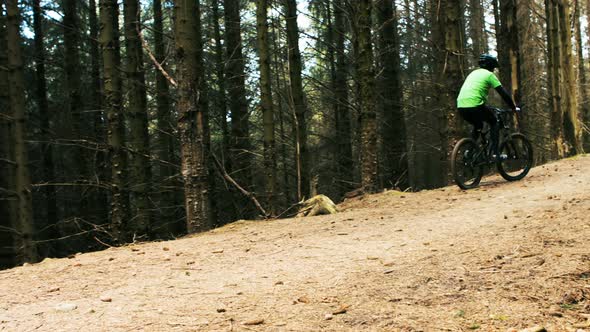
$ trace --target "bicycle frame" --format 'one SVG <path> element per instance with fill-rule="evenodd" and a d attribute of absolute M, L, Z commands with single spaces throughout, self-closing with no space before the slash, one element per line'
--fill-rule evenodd
<path fill-rule="evenodd" d="M 492 107 L 498 120 L 499 130 L 499 139 L 498 144 L 500 147 L 505 140 L 512 134 L 518 132 L 519 124 L 518 117 L 514 125 L 514 113 L 510 110 L 506 110 L 498 108 Z M 489 161 L 489 157 L 491 153 L 491 141 L 490 132 L 491 130 L 489 125 L 486 121 L 483 128 L 479 133 L 479 135 L 476 139 L 476 142 L 480 144 L 482 148 L 478 150 L 477 154 L 474 156 L 473 161 L 476 163 L 472 166 L 481 166 L 494 163 Z M 516 126 L 516 130 L 512 128 Z"/>

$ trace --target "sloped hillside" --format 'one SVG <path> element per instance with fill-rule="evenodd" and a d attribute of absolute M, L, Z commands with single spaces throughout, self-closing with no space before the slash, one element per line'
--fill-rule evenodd
<path fill-rule="evenodd" d="M 464 192 L 455 187 L 416 193 L 387 192 L 355 199 L 344 203 L 339 214 L 301 219 L 238 222 L 210 232 L 173 241 L 141 244 L 80 255 L 70 259 L 45 260 L 41 263 L 0 271 L 0 330 L 13 331 L 350 331 L 364 330 L 379 331 L 507 331 L 541 326 L 551 331 L 590 330 L 590 157 L 578 157 L 535 168 L 523 182 L 508 183 L 497 177 L 487 178 L 479 189 Z"/>

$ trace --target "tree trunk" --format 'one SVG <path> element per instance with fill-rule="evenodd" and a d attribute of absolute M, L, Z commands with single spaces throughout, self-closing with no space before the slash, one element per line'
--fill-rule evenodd
<path fill-rule="evenodd" d="M 176 228 L 170 221 L 174 216 L 174 207 L 176 204 L 176 196 L 173 188 L 176 182 L 173 180 L 175 172 L 174 168 L 171 164 L 175 162 L 174 129 L 173 120 L 171 114 L 171 100 L 168 81 L 164 75 L 158 70 L 156 70 L 156 78 L 157 138 L 156 144 L 157 148 L 157 156 L 160 162 L 159 168 L 158 178 L 156 182 L 161 186 L 158 206 L 161 211 L 161 222 L 155 224 L 155 232 L 163 235 L 171 232 L 176 233 Z M 154 0 L 153 3 L 155 58 L 166 71 L 169 67 L 165 62 L 167 57 L 164 39 L 164 29 L 162 8 L 162 4 L 161 0 Z"/>
<path fill-rule="evenodd" d="M 335 60 L 334 92 L 335 96 L 334 104 L 335 110 L 335 120 L 337 144 L 337 149 L 338 177 L 343 184 L 341 193 L 343 194 L 353 189 L 351 185 L 353 178 L 353 164 L 351 134 L 351 111 L 348 98 L 347 69 L 348 65 L 347 56 L 345 50 L 345 41 L 346 33 L 345 20 L 342 0 L 334 0 L 334 6 Z"/>
<path fill-rule="evenodd" d="M 460 0 L 442 0 L 434 7 L 435 15 L 433 26 L 433 31 L 438 31 L 434 38 L 436 59 L 435 67 L 436 99 L 439 117 L 439 130 L 441 147 L 440 159 L 442 175 L 440 185 L 446 185 L 451 180 L 450 169 L 450 155 L 456 142 L 461 137 L 461 132 L 456 109 L 456 99 L 464 78 L 464 55 L 462 38 L 463 34 L 463 29 Z"/>
<path fill-rule="evenodd" d="M 285 13 L 287 30 L 287 39 L 289 66 L 290 89 L 292 109 L 294 110 L 296 122 L 296 156 L 298 179 L 298 201 L 310 195 L 310 172 L 309 157 L 307 143 L 306 105 L 305 104 L 301 73 L 302 69 L 301 57 L 299 47 L 299 34 L 297 22 L 297 5 L 296 0 L 284 0 Z"/>
<path fill-rule="evenodd" d="M 288 157 L 288 145 L 286 119 L 290 118 L 286 104 L 285 99 L 287 89 L 285 83 L 286 71 L 283 64 L 287 61 L 287 54 L 281 46 L 280 41 L 283 40 L 282 35 L 284 30 L 282 26 L 280 17 L 275 16 L 273 20 L 272 28 L 272 34 L 274 54 L 275 72 L 275 88 L 277 92 L 277 102 L 279 127 L 280 149 L 280 159 L 282 166 L 282 190 L 279 191 L 283 193 L 281 204 L 286 205 L 290 204 L 297 199 L 296 194 L 297 190 L 292 190 L 289 188 L 296 188 L 296 184 L 294 185 L 290 179 L 293 179 L 292 172 L 293 167 L 290 165 L 290 161 Z"/>
<path fill-rule="evenodd" d="M 494 32 L 496 40 L 496 45 L 498 44 L 500 36 L 501 24 L 500 17 L 498 0 L 491 0 L 492 4 L 492 8 L 494 19 Z"/>
<path fill-rule="evenodd" d="M 24 69 L 21 45 L 20 26 L 21 22 L 17 0 L 6 0 L 7 26 L 7 44 L 9 79 L 9 99 L 13 120 L 13 141 L 14 160 L 16 168 L 15 175 L 15 191 L 18 199 L 17 222 L 14 227 L 17 234 L 16 245 L 19 261 L 34 262 L 38 260 L 38 255 L 36 245 L 33 239 L 34 229 L 31 183 L 29 171 L 27 147 L 25 143 L 26 137 L 26 115 L 25 94 Z"/>
<path fill-rule="evenodd" d="M 565 106 L 566 106 L 563 125 L 564 129 L 564 137 L 570 150 L 568 154 L 569 156 L 583 153 L 583 149 L 581 139 L 581 134 L 578 117 L 578 92 L 575 72 L 574 67 L 574 57 L 572 49 L 571 21 L 570 18 L 570 6 L 569 2 L 559 1 L 557 5 L 558 7 L 560 36 L 561 40 L 564 76 Z"/>
<path fill-rule="evenodd" d="M 68 96 L 68 120 L 71 130 L 69 138 L 73 140 L 82 140 L 82 125 L 85 121 L 82 116 L 83 112 L 82 86 L 81 71 L 82 66 L 79 53 L 80 45 L 80 40 L 79 33 L 81 30 L 78 15 L 78 0 L 63 0 L 64 14 L 63 18 L 64 40 L 65 79 Z M 86 163 L 88 158 L 87 150 L 82 147 L 78 147 L 71 150 L 71 157 L 69 161 L 73 166 L 74 177 L 78 183 L 89 180 L 88 168 Z M 78 214 L 88 221 L 92 217 L 89 212 L 89 201 L 85 190 L 81 189 L 77 189 L 74 194 L 76 199 L 79 199 Z"/>
<path fill-rule="evenodd" d="M 217 79 L 218 90 L 217 106 L 219 110 L 219 121 L 222 134 L 222 145 L 221 149 L 222 153 L 222 158 L 225 162 L 225 168 L 231 172 L 231 162 L 229 150 L 230 144 L 230 135 L 228 130 L 227 117 L 227 111 L 226 78 L 223 47 L 221 38 L 221 34 L 219 21 L 220 17 L 219 12 L 219 5 L 218 0 L 213 0 L 212 6 L 212 11 L 215 46 L 215 67 Z"/>
<path fill-rule="evenodd" d="M 368 0 L 360 0 L 353 3 L 353 22 L 357 47 L 356 53 L 357 57 L 356 65 L 357 67 L 357 80 L 360 90 L 360 121 L 359 125 L 360 129 L 361 185 L 365 192 L 373 192 L 377 190 L 378 186 L 377 131 L 375 92 L 375 72 L 373 64 L 373 58 L 371 30 L 371 2 Z"/>
<path fill-rule="evenodd" d="M 44 38 L 42 24 L 42 9 L 40 5 L 40 0 L 33 0 L 33 26 L 35 35 L 34 40 L 35 69 L 36 73 L 36 98 L 40 123 L 40 128 L 41 140 L 43 180 L 50 183 L 55 182 L 55 178 L 53 156 L 53 150 L 51 142 L 51 131 L 50 124 L 49 105 L 47 95 L 47 87 L 45 73 L 45 53 Z M 44 186 L 46 217 L 44 224 L 40 225 L 39 229 L 47 229 L 39 235 L 40 239 L 57 239 L 59 233 L 57 230 L 58 216 L 55 185 Z M 52 255 L 52 252 L 47 252 L 46 255 Z"/>
<path fill-rule="evenodd" d="M 258 0 L 256 13 L 257 23 L 257 42 L 259 54 L 260 79 L 261 95 L 261 105 L 263 116 L 264 165 L 266 181 L 266 197 L 268 206 L 267 210 L 270 215 L 274 214 L 276 206 L 276 179 L 277 157 L 275 143 L 275 135 L 274 112 L 271 82 L 270 57 L 268 34 L 268 11 L 269 5 L 268 0 Z"/>
<path fill-rule="evenodd" d="M 585 151 L 590 151 L 590 132 L 587 131 L 590 130 L 590 96 L 588 96 L 588 86 L 582 86 L 585 92 L 583 96 L 585 95 L 587 99 L 585 99 L 586 108 L 582 117 L 584 126 L 585 124 L 586 131 L 584 131 L 584 135 L 583 139 Z M 588 0 L 586 4 L 586 17 L 590 19 L 590 0 Z M 587 32 L 586 36 L 588 37 L 588 43 L 590 46 L 590 23 L 587 26 Z M 581 67 L 584 69 L 585 71 L 585 67 Z M 576 0 L 579 1 L 581 0 Z"/>
<path fill-rule="evenodd" d="M 586 67 L 583 52 L 583 46 L 581 26 L 581 9 L 580 0 L 575 0 L 575 12 L 574 17 L 577 58 L 579 83 L 580 109 L 581 112 L 578 116 L 582 123 L 588 126 L 588 122 L 585 121 L 587 116 L 590 112 L 590 108 L 587 90 L 587 82 Z M 584 151 L 590 151 L 590 141 L 588 138 L 590 135 L 581 129 L 580 132 L 582 144 Z"/>
<path fill-rule="evenodd" d="M 122 93 L 122 84 L 119 70 L 120 66 L 120 57 L 118 27 L 118 6 L 116 0 L 100 0 L 100 43 L 103 63 L 105 106 L 108 124 L 107 139 L 109 150 L 109 159 L 111 163 L 111 205 L 110 209 L 111 229 L 115 242 L 123 243 L 128 240 L 125 230 L 129 215 L 129 199 L 126 186 L 127 180 L 127 156 L 124 150 L 125 135 L 123 114 Z"/>
<path fill-rule="evenodd" d="M 500 73 L 500 78 L 504 86 L 512 95 L 517 104 L 521 103 L 519 84 L 521 80 L 520 75 L 520 47 L 519 34 L 517 22 L 517 7 L 514 0 L 500 0 L 500 13 L 501 17 L 500 34 L 498 42 L 498 49 L 502 51 L 499 53 Z"/>
<path fill-rule="evenodd" d="M 90 104 L 92 108 L 94 131 L 94 137 L 96 141 L 101 147 L 106 145 L 105 141 L 106 137 L 103 107 L 101 91 L 100 60 L 98 37 L 98 31 L 99 27 L 98 22 L 96 0 L 89 0 L 90 49 L 91 74 Z M 95 192 L 92 211 L 99 223 L 102 223 L 108 219 L 108 207 L 107 194 L 103 188 L 99 188 Z M 96 178 L 102 183 L 107 181 L 107 163 L 105 151 L 97 151 L 94 162 L 94 168 L 96 173 Z"/>
<path fill-rule="evenodd" d="M 249 123 L 248 106 L 246 98 L 245 77 L 245 61 L 242 52 L 242 48 L 240 14 L 240 1 L 230 0 L 224 0 L 225 18 L 225 42 L 227 55 L 226 74 L 228 85 L 228 92 L 229 106 L 231 113 L 231 168 L 231 175 L 240 185 L 250 192 L 252 184 L 252 163 L 250 142 L 249 135 Z M 246 217 L 252 216 L 250 212 L 247 212 Z"/>
<path fill-rule="evenodd" d="M 563 4 L 556 0 L 545 0 L 547 23 L 547 40 L 549 53 L 548 64 L 548 75 L 550 84 L 551 102 L 551 116 L 552 138 L 554 140 L 553 157 L 558 158 L 583 152 L 581 144 L 577 114 L 578 110 L 577 93 L 573 64 L 573 60 L 569 14 L 569 4 Z"/>
<path fill-rule="evenodd" d="M 470 23 L 470 36 L 472 40 L 472 55 L 474 59 L 478 59 L 480 54 L 487 53 L 488 49 L 487 44 L 487 40 L 485 30 L 485 20 L 484 11 L 482 5 L 482 0 L 469 0 L 471 18 Z"/>
<path fill-rule="evenodd" d="M 552 157 L 554 159 L 558 158 L 564 154 L 562 149 L 563 143 L 563 132 L 561 123 L 563 122 L 561 99 L 560 78 L 560 54 L 560 43 L 558 25 L 558 18 L 556 10 L 552 0 L 545 0 L 545 5 L 547 25 L 546 24 L 547 33 L 548 67 L 547 71 L 549 84 L 551 112 L 551 134 L 553 142 Z"/>
<path fill-rule="evenodd" d="M 4 8 L 4 0 L 0 0 L 0 215 L 5 217 L 0 219 L 0 225 L 12 229 L 17 223 L 17 217 L 16 213 L 18 208 L 17 204 L 14 179 L 15 177 L 13 142 L 13 128 L 12 113 L 10 106 L 8 61 L 7 57 L 6 20 Z M 0 267 L 10 267 L 14 265 L 15 247 L 13 232 L 6 230 L 0 230 L 0 243 L 5 243 L 4 248 L 0 248 Z"/>
<path fill-rule="evenodd" d="M 209 136 L 206 110 L 199 101 L 202 94 L 203 80 L 201 61 L 202 54 L 200 36 L 200 15 L 198 3 L 191 0 L 176 0 L 174 4 L 175 18 L 175 40 L 177 67 L 178 93 L 177 110 L 179 115 L 178 126 L 181 144 L 181 169 L 184 180 L 186 216 L 187 229 L 189 233 L 207 230 L 212 225 L 209 195 Z"/>
<path fill-rule="evenodd" d="M 140 236 L 146 235 L 151 232 L 150 199 L 152 179 L 151 173 L 150 152 L 148 132 L 147 101 L 145 85 L 145 75 L 143 67 L 143 51 L 139 37 L 140 29 L 140 12 L 138 0 L 124 0 L 124 18 L 127 61 L 126 65 L 127 83 L 129 102 L 126 114 L 130 125 L 128 146 L 131 151 L 130 170 L 129 174 L 130 186 L 130 192 L 134 209 L 128 226 L 130 232 Z"/>
<path fill-rule="evenodd" d="M 403 189 L 407 188 L 407 173 L 408 169 L 407 158 L 405 117 L 401 106 L 403 95 L 400 74 L 400 54 L 397 27 L 397 13 L 390 0 L 382 0 L 376 3 L 379 37 L 378 49 L 379 53 L 379 63 L 382 70 L 377 82 L 379 95 L 377 99 L 382 119 L 381 126 L 381 134 L 383 163 L 382 176 L 386 186 Z"/>

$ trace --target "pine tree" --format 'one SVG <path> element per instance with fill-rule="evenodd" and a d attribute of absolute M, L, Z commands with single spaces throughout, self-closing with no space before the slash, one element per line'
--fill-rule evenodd
<path fill-rule="evenodd" d="M 64 13 L 63 19 L 64 43 L 64 54 L 65 88 L 68 94 L 67 105 L 67 118 L 71 132 L 70 131 L 68 139 L 80 141 L 83 137 L 82 125 L 87 122 L 83 116 L 84 102 L 82 92 L 82 80 L 81 73 L 82 65 L 80 57 L 80 33 L 81 29 L 78 11 L 79 0 L 64 0 L 62 5 Z M 73 155 L 69 160 L 72 164 L 76 182 L 79 183 L 87 182 L 89 177 L 87 161 L 88 159 L 88 154 L 86 149 L 80 145 L 69 152 Z M 78 208 L 77 214 L 87 220 L 91 218 L 89 214 L 89 203 L 86 191 L 80 188 L 75 191 L 77 197 L 80 201 Z"/>
<path fill-rule="evenodd" d="M 271 81 L 270 56 L 268 33 L 268 13 L 269 5 L 268 0 L 258 0 L 256 13 L 257 21 L 257 42 L 259 54 L 260 81 L 261 95 L 261 105 L 263 116 L 263 129 L 264 133 L 263 137 L 264 145 L 264 166 L 266 181 L 266 195 L 269 213 L 273 215 L 276 205 L 275 199 L 276 191 L 277 163 L 276 161 L 277 157 L 275 143 L 274 108 L 273 103 Z"/>
<path fill-rule="evenodd" d="M 106 146 L 106 136 L 102 97 L 101 90 L 100 59 L 98 33 L 99 27 L 97 12 L 97 5 L 96 0 L 89 0 L 89 10 L 90 46 L 89 50 L 90 60 L 90 78 L 91 76 L 89 105 L 94 116 L 92 118 L 93 122 L 94 138 L 98 146 L 102 147 Z M 108 209 L 107 194 L 102 187 L 94 191 L 94 196 L 92 212 L 98 222 L 102 223 L 107 220 L 109 214 Z M 107 167 L 106 152 L 104 149 L 96 152 L 93 166 L 95 170 L 98 181 L 103 183 L 107 181 Z"/>
<path fill-rule="evenodd" d="M 110 219 L 112 235 L 115 242 L 126 242 L 128 238 L 125 231 L 129 216 L 129 200 L 127 188 L 127 156 L 124 149 L 125 137 L 122 97 L 122 84 L 119 70 L 120 66 L 120 58 L 118 24 L 118 6 L 116 0 L 100 0 L 100 42 L 103 66 L 105 105 L 108 126 L 107 137 L 111 170 L 111 194 Z"/>
<path fill-rule="evenodd" d="M 174 4 L 175 20 L 175 43 L 177 69 L 178 91 L 177 111 L 179 115 L 178 124 L 181 147 L 181 170 L 184 180 L 185 203 L 187 230 L 190 233 L 207 230 L 212 224 L 211 206 L 209 199 L 209 136 L 206 110 L 199 100 L 203 95 L 202 54 L 200 37 L 200 17 L 199 6 L 195 1 L 187 0 L 176 0 Z"/>
<path fill-rule="evenodd" d="M 240 6 L 240 1 L 230 0 L 224 0 L 225 32 L 226 60 L 226 77 L 228 92 L 228 98 L 231 117 L 231 173 L 241 186 L 248 189 L 252 186 L 252 165 L 250 137 L 248 106 L 246 98 L 245 77 L 245 61 L 242 48 L 241 31 Z M 246 212 L 246 216 L 250 216 L 250 212 Z"/>
<path fill-rule="evenodd" d="M 302 71 L 302 65 L 301 56 L 299 48 L 299 33 L 297 23 L 297 5 L 296 0 L 283 0 L 286 20 L 287 34 L 288 57 L 289 61 L 290 101 L 295 114 L 296 124 L 296 157 L 298 181 L 298 200 L 309 196 L 310 192 L 310 168 L 309 164 L 310 160 L 309 156 L 307 138 L 307 110 L 304 98 L 303 86 L 301 73 Z"/>
<path fill-rule="evenodd" d="M 435 62 L 434 69 L 436 109 L 439 114 L 440 156 L 440 167 L 442 174 L 440 185 L 446 185 L 450 179 L 450 155 L 456 142 L 461 136 L 459 121 L 456 110 L 456 98 L 459 92 L 464 76 L 464 53 L 462 40 L 464 35 L 463 26 L 463 20 L 460 0 L 442 0 L 433 2 L 433 27 L 435 50 Z"/>
<path fill-rule="evenodd" d="M 162 234 L 175 231 L 174 223 L 170 223 L 170 219 L 174 218 L 173 208 L 176 204 L 176 196 L 173 190 L 175 169 L 172 165 L 175 161 L 174 128 L 170 91 L 168 80 L 161 71 L 156 70 L 156 96 L 157 139 L 154 145 L 157 149 L 156 153 L 159 160 L 159 173 L 154 177 L 161 186 L 158 204 L 161 213 L 161 227 L 156 221 L 155 232 Z M 154 23 L 153 27 L 155 56 L 156 61 L 161 64 L 164 70 L 168 70 L 170 67 L 167 61 L 166 46 L 164 42 L 165 33 L 164 28 L 164 21 L 161 0 L 153 0 L 153 7 Z"/>
<path fill-rule="evenodd" d="M 39 258 L 36 245 L 33 238 L 35 229 L 34 228 L 31 182 L 29 173 L 28 154 L 25 142 L 26 130 L 25 100 L 24 66 L 21 47 L 22 41 L 20 34 L 20 26 L 21 20 L 17 0 L 6 0 L 7 29 L 8 77 L 9 104 L 13 123 L 12 139 L 14 155 L 15 169 L 14 189 L 18 199 L 18 204 L 16 213 L 17 219 L 14 227 L 17 234 L 16 245 L 20 261 L 29 262 L 36 262 Z"/>
<path fill-rule="evenodd" d="M 134 211 L 128 227 L 129 231 L 141 236 L 149 233 L 151 228 L 150 197 L 152 179 L 150 157 L 150 145 L 148 136 L 147 101 L 145 82 L 145 75 L 143 67 L 143 53 L 139 34 L 141 30 L 139 4 L 138 0 L 124 0 L 124 25 L 127 61 L 126 66 L 128 105 L 126 114 L 130 125 L 128 145 L 131 152 L 130 157 L 129 170 L 130 189 Z"/>
<path fill-rule="evenodd" d="M 0 268 L 13 266 L 15 254 L 14 249 L 15 245 L 13 236 L 13 232 L 8 231 L 7 229 L 13 229 L 17 222 L 17 215 L 16 196 L 14 180 L 14 158 L 13 149 L 11 145 L 13 140 L 12 115 L 10 108 L 8 73 L 7 45 L 6 34 L 6 20 L 4 8 L 4 0 L 0 0 L 0 215 L 5 217 L 0 219 L 0 243 L 6 244 L 0 250 Z"/>
<path fill-rule="evenodd" d="M 367 0 L 354 1 L 353 8 L 353 21 L 356 43 L 356 53 L 358 57 L 356 62 L 357 82 L 359 82 L 360 94 L 360 132 L 361 186 L 365 192 L 375 192 L 378 188 L 377 132 L 377 118 L 375 99 L 375 72 L 373 62 L 373 58 L 371 28 L 371 1 Z"/>
<path fill-rule="evenodd" d="M 40 0 L 33 0 L 33 26 L 35 35 L 34 39 L 35 45 L 34 45 L 36 80 L 36 98 L 40 123 L 41 144 L 42 154 L 42 166 L 44 180 L 51 183 L 55 181 L 53 154 L 53 147 L 51 143 L 51 135 L 49 103 L 47 96 L 47 87 L 45 69 L 45 54 L 44 37 L 42 23 L 42 9 L 40 4 Z M 44 225 L 40 227 L 49 230 L 40 236 L 44 239 L 54 239 L 59 237 L 57 229 L 58 215 L 55 186 L 49 185 L 44 187 L 45 200 L 46 204 L 46 217 Z"/>
<path fill-rule="evenodd" d="M 337 150 L 338 177 L 343 184 L 344 193 L 353 188 L 349 185 L 353 179 L 353 164 L 351 136 L 351 112 L 349 102 L 347 79 L 348 73 L 347 68 L 349 64 L 347 58 L 345 47 L 346 32 L 345 19 L 342 0 L 333 0 L 334 14 L 334 35 L 335 69 L 333 81 L 334 88 L 335 126 Z"/>
<path fill-rule="evenodd" d="M 397 15 L 392 1 L 382 0 L 376 3 L 379 36 L 378 49 L 379 53 L 378 62 L 382 71 L 377 81 L 379 94 L 378 99 L 379 112 L 382 119 L 381 128 L 381 139 L 383 162 L 382 177 L 385 181 L 385 187 L 395 187 L 403 189 L 407 188 L 407 174 L 408 168 L 406 154 L 406 129 L 404 113 L 401 105 L 403 97 L 400 70 L 399 42 L 397 28 Z"/>

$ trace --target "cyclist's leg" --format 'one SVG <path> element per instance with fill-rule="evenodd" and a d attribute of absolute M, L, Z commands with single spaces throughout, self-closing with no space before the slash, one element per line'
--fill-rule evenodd
<path fill-rule="evenodd" d="M 481 110 L 482 120 L 486 122 L 490 125 L 491 150 L 494 155 L 499 156 L 499 126 L 498 119 L 494 110 L 494 109 L 484 105 L 482 105 Z"/>
<path fill-rule="evenodd" d="M 483 128 L 483 123 L 481 115 L 481 110 L 476 107 L 473 108 L 459 108 L 459 113 L 463 119 L 470 123 L 473 127 L 472 132 L 472 138 L 477 141 Z"/>

